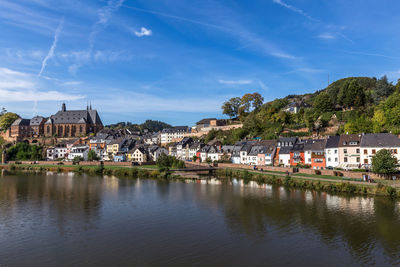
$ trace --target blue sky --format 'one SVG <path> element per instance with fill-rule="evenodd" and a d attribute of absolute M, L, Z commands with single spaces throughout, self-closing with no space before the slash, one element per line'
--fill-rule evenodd
<path fill-rule="evenodd" d="M 84 109 L 88 100 L 98 110 L 105 124 L 121 121 L 142 122 L 146 119 L 157 119 L 176 125 L 191 125 L 203 117 L 222 117 L 220 106 L 227 99 L 250 92 L 260 92 L 267 101 L 290 94 L 311 92 L 326 87 L 329 73 L 331 81 L 350 76 L 371 76 L 380 77 L 385 74 L 394 82 L 400 77 L 400 17 L 398 13 L 400 2 L 385 0 L 255 0 L 251 1 L 215 0 L 186 1 L 182 0 L 106 0 L 0 0 L 0 106 L 28 118 L 38 114 L 46 116 L 56 113 L 64 100 L 70 109 Z"/>

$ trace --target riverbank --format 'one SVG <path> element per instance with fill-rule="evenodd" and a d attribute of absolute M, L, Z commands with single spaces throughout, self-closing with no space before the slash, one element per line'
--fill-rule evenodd
<path fill-rule="evenodd" d="M 220 168 L 216 170 L 216 177 L 220 179 L 232 179 L 234 178 L 241 179 L 246 183 L 254 181 L 261 185 L 262 184 L 278 185 L 293 188 L 308 190 L 324 191 L 330 193 L 341 193 L 370 196 L 384 196 L 392 198 L 400 198 L 400 190 L 393 186 L 385 184 L 381 182 L 375 183 L 368 183 L 342 179 L 344 178 L 310 177 L 297 175 L 287 176 L 284 174 L 276 172 L 263 172 L 244 169 Z M 117 177 L 132 178 L 171 179 L 207 179 L 211 177 L 207 176 L 200 176 L 188 173 L 182 174 L 178 172 L 161 172 L 152 166 L 137 166 L 133 167 L 121 166 L 90 166 L 68 165 L 38 165 L 16 164 L 0 165 L 0 169 L 12 171 L 27 171 L 42 172 L 46 171 L 59 172 L 65 172 L 86 173 L 90 175 L 112 175 Z"/>

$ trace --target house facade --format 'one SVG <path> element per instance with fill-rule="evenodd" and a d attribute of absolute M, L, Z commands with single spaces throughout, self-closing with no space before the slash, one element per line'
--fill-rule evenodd
<path fill-rule="evenodd" d="M 366 134 L 362 135 L 360 147 L 361 151 L 361 165 L 365 168 L 370 169 L 372 166 L 372 158 L 379 150 L 386 149 L 391 151 L 392 155 L 397 158 L 398 162 L 400 159 L 400 139 L 396 136 L 392 134 L 388 133 L 378 133 L 376 134 Z"/>
<path fill-rule="evenodd" d="M 355 169 L 361 167 L 361 149 L 360 145 L 362 134 L 346 134 L 340 136 L 339 142 L 338 147 L 339 145 L 339 163 L 338 167 L 345 169 Z"/>
<path fill-rule="evenodd" d="M 336 168 L 340 165 L 339 161 L 340 157 L 339 156 L 339 146 L 340 136 L 336 135 L 338 136 L 329 136 L 327 140 L 326 141 L 325 150 L 324 148 L 325 154 L 325 156 L 326 168 Z"/>

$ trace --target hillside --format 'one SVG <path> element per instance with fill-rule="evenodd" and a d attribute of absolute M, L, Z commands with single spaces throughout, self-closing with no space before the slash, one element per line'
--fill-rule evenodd
<path fill-rule="evenodd" d="M 390 132 L 400 135 L 400 81 L 394 86 L 385 76 L 379 79 L 367 77 L 349 77 L 335 81 L 327 87 L 312 93 L 300 95 L 291 95 L 257 106 L 253 106 L 252 99 L 244 96 L 240 98 L 233 98 L 224 103 L 222 107 L 224 114 L 233 117 L 238 117 L 243 123 L 243 128 L 228 132 L 210 133 L 220 140 L 226 143 L 231 143 L 244 138 L 257 138 L 272 139 L 281 136 L 300 136 L 333 135 L 347 132 L 351 133 Z M 297 113 L 285 111 L 289 105 L 294 106 L 300 106 Z M 253 107 L 253 110 L 248 110 L 243 107 Z"/>

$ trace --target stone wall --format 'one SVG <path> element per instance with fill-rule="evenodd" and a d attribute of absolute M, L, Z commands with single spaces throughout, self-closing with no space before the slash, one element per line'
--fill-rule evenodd
<path fill-rule="evenodd" d="M 363 172 L 340 171 L 339 170 L 335 172 L 343 173 L 343 177 L 351 178 L 362 179 L 363 174 L 367 174 L 373 179 L 383 179 L 378 175 L 373 173 Z M 288 171 L 291 173 L 293 172 L 293 168 L 278 167 L 270 166 L 256 166 L 259 170 L 261 169 L 269 171 L 275 171 L 284 173 Z M 247 169 L 251 170 L 254 169 L 254 166 L 238 164 L 224 163 L 219 163 L 218 166 L 220 168 L 234 168 Z M 312 169 L 298 168 L 299 172 L 297 173 L 315 175 L 316 170 Z M 210 165 L 206 163 L 198 163 L 194 164 L 189 162 L 185 162 L 188 167 L 192 167 L 199 166 L 207 167 Z M 322 175 L 334 176 L 334 170 L 319 170 Z"/>

